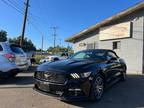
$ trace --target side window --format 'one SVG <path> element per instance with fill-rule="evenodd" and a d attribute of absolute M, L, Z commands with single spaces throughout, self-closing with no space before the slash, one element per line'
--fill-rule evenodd
<path fill-rule="evenodd" d="M 109 56 L 113 58 L 118 58 L 116 54 L 112 52 L 109 51 L 108 53 L 108 57 Z"/>
<path fill-rule="evenodd" d="M 88 43 L 87 45 L 87 49 L 94 49 L 94 44 L 92 43 Z"/>
<path fill-rule="evenodd" d="M 10 47 L 13 52 L 19 54 L 23 54 L 24 52 L 21 47 L 15 45 L 11 45 Z"/>
<path fill-rule="evenodd" d="M 87 49 L 98 49 L 98 42 L 93 42 L 95 43 L 87 43 Z"/>
<path fill-rule="evenodd" d="M 1 45 L 0 46 L 0 51 L 3 51 L 3 49 Z"/>

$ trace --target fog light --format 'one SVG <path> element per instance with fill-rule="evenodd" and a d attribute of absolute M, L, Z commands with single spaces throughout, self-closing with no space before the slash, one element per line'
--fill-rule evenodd
<path fill-rule="evenodd" d="M 62 95 L 64 93 L 60 91 L 56 91 L 57 96 L 58 95 Z"/>
<path fill-rule="evenodd" d="M 67 90 L 72 91 L 83 91 L 81 89 L 77 88 L 71 89 L 73 88 Z"/>

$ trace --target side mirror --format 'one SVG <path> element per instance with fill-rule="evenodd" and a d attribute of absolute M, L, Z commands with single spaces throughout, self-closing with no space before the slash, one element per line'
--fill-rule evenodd
<path fill-rule="evenodd" d="M 111 60 L 114 61 L 112 60 L 117 60 L 117 58 L 116 57 L 112 57 Z"/>
<path fill-rule="evenodd" d="M 112 61 L 117 60 L 117 58 L 108 56 L 106 57 L 107 61 Z"/>

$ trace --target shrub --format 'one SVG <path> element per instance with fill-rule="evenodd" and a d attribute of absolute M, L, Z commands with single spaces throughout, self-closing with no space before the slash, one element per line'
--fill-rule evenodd
<path fill-rule="evenodd" d="M 46 58 L 43 56 L 36 56 L 35 60 L 37 64 L 38 62 L 39 64 L 40 59 Z"/>

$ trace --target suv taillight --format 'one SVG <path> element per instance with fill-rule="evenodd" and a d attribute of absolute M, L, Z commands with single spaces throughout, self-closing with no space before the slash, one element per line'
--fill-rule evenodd
<path fill-rule="evenodd" d="M 11 54 L 4 54 L 5 58 L 6 56 L 10 62 L 14 62 L 15 60 L 15 56 Z"/>

